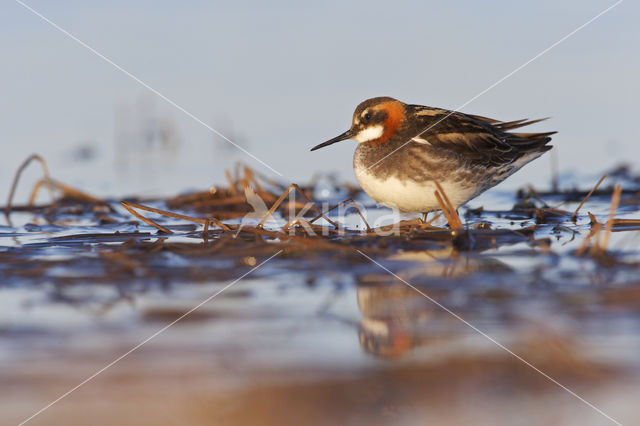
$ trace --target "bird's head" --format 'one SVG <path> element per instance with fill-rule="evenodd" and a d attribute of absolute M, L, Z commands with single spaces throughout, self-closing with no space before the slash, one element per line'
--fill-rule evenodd
<path fill-rule="evenodd" d="M 388 97 L 377 97 L 365 101 L 358 105 L 354 113 L 350 129 L 338 136 L 316 146 L 310 150 L 313 151 L 340 141 L 349 139 L 353 139 L 360 143 L 380 144 L 385 142 L 393 136 L 403 123 L 405 119 L 405 107 L 403 103 L 395 99 Z"/>

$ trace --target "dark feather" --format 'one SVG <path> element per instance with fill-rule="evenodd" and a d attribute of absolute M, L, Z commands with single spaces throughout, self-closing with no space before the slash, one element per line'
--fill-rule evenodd
<path fill-rule="evenodd" d="M 555 132 L 533 133 L 512 133 L 508 131 L 537 123 L 546 119 L 529 120 L 527 119 L 505 122 L 485 117 L 408 104 L 408 114 L 412 114 L 417 120 L 409 120 L 413 124 L 402 130 L 405 134 L 413 137 L 417 135 L 428 142 L 433 147 L 454 153 L 467 160 L 490 167 L 498 167 L 512 163 L 526 155 L 537 152 L 542 153 L 552 148 L 547 144 Z"/>

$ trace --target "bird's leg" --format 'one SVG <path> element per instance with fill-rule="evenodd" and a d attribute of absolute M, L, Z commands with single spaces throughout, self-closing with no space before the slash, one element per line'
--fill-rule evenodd
<path fill-rule="evenodd" d="M 422 222 L 425 223 L 427 222 L 428 214 L 428 212 L 423 212 L 422 215 Z"/>

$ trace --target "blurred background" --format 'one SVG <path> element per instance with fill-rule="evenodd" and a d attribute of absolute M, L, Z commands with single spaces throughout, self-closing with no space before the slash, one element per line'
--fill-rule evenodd
<path fill-rule="evenodd" d="M 190 424 L 440 424 L 540 424 L 603 425 L 608 419 L 431 302 L 432 297 L 625 425 L 637 423 L 640 375 L 640 284 L 638 280 L 638 178 L 629 174 L 617 218 L 626 219 L 626 232 L 612 233 L 609 252 L 575 255 L 596 228 L 585 215 L 589 210 L 604 224 L 611 205 L 610 190 L 591 197 L 576 225 L 565 213 L 534 218 L 530 210 L 513 211 L 514 192 L 488 191 L 490 210 L 472 212 L 465 223 L 489 220 L 496 233 L 469 243 L 473 250 L 460 252 L 441 237 L 372 242 L 350 240 L 429 296 L 429 300 L 367 260 L 336 245 L 298 246 L 276 238 L 202 238 L 197 226 L 161 220 L 178 233 L 158 236 L 155 229 L 94 204 L 62 204 L 56 208 L 12 213 L 15 225 L 0 224 L 0 353 L 0 424 L 17 424 L 215 293 L 281 246 L 287 251 L 147 344 L 30 423 L 35 425 Z M 53 178 L 100 197 L 167 196 L 224 182 L 224 171 L 239 161 L 284 182 L 307 183 L 317 171 L 334 172 L 353 182 L 353 141 L 311 153 L 309 148 L 346 130 L 358 102 L 382 94 L 408 102 L 453 109 L 459 107 L 615 3 L 611 0 L 534 1 L 322 1 L 113 1 L 105 2 L 26 0 L 28 5 L 281 173 L 281 177 L 15 1 L 0 1 L 0 203 L 4 205 L 15 170 L 33 152 L 46 158 Z M 528 183 L 548 188 L 555 161 L 565 184 L 591 188 L 602 172 L 622 161 L 636 163 L 640 153 L 636 130 L 640 81 L 640 4 L 626 0 L 461 110 L 503 120 L 552 117 L 530 131 L 557 131 L 555 149 L 500 185 L 505 190 Z M 23 205 L 41 170 L 32 164 L 21 183 L 15 203 Z M 570 193 L 549 199 L 571 212 L 577 203 Z"/>
<path fill-rule="evenodd" d="M 29 5 L 280 172 L 284 181 L 307 182 L 314 171 L 338 171 L 344 179 L 355 180 L 351 169 L 352 141 L 310 154 L 309 148 L 347 129 L 356 104 L 372 96 L 389 95 L 409 103 L 456 108 L 609 6 L 614 0 L 513 2 L 439 1 L 216 2 L 126 1 L 97 2 L 29 0 Z M 102 196 L 166 195 L 222 181 L 224 170 L 240 160 L 266 174 L 274 173 L 12 0 L 0 3 L 0 50 L 4 59 L 0 72 L 0 114 L 1 118 L 0 199 L 7 197 L 10 180 L 21 161 L 34 151 L 47 158 L 53 177 Z M 597 172 L 640 154 L 636 131 L 637 100 L 640 89 L 640 59 L 638 55 L 640 4 L 627 0 L 466 107 L 462 111 L 506 120 L 552 116 L 533 130 L 557 130 L 555 155 L 561 172 Z M 547 154 L 502 185 L 512 186 L 527 182 L 546 184 L 550 178 L 552 156 Z M 19 189 L 17 203 L 26 200 L 28 183 Z M 40 175 L 35 167 L 28 173 Z"/>

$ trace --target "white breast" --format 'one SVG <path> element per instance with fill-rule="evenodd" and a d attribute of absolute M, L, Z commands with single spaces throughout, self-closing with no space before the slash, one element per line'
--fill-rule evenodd
<path fill-rule="evenodd" d="M 395 208 L 407 212 L 426 212 L 439 210 L 440 206 L 434 194 L 437 188 L 433 181 L 416 182 L 411 180 L 402 181 L 395 177 L 389 177 L 382 179 L 377 177 L 364 167 L 356 167 L 355 171 L 357 180 L 368 195 L 377 202 L 389 208 Z M 457 182 L 444 180 L 439 182 L 452 204 L 458 207 L 477 195 L 476 188 L 462 185 Z"/>

